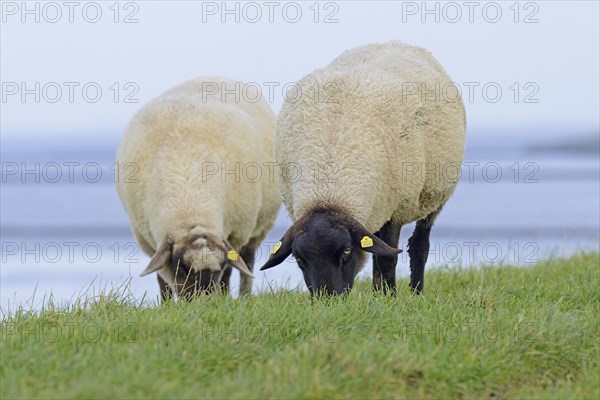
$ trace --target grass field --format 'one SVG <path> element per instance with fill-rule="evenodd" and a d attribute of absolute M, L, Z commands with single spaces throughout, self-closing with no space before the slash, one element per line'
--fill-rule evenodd
<path fill-rule="evenodd" d="M 221 296 L 202 298 L 192 303 L 169 304 L 163 307 L 141 308 L 123 294 L 114 293 L 66 307 L 49 306 L 37 315 L 18 310 L 2 319 L 0 378 L 2 398 L 199 398 L 521 398 L 600 398 L 600 254 L 585 254 L 543 262 L 532 268 L 499 267 L 457 271 L 440 269 L 426 273 L 426 293 L 422 296 L 410 295 L 407 281 L 401 281 L 397 298 L 373 295 L 369 281 L 360 281 L 348 298 L 312 301 L 305 292 L 278 292 L 237 299 Z"/>

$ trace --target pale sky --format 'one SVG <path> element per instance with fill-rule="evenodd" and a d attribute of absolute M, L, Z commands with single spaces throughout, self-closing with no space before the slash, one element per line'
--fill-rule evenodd
<path fill-rule="evenodd" d="M 26 133 L 41 133 L 47 135 L 100 133 L 119 137 L 133 114 L 145 102 L 178 83 L 202 75 L 218 75 L 258 83 L 268 96 L 270 85 L 274 90 L 271 106 L 278 113 L 283 101 L 282 88 L 313 70 L 324 66 L 346 49 L 369 43 L 399 40 L 424 47 L 431 51 L 462 90 L 470 128 L 483 129 L 505 127 L 509 130 L 548 127 L 590 131 L 599 127 L 599 1 L 476 2 L 428 2 L 425 6 L 431 13 L 424 13 L 423 2 L 277 2 L 227 3 L 228 13 L 224 13 L 222 2 L 181 2 L 149 1 L 121 2 L 117 10 L 113 2 L 56 2 L 51 6 L 38 2 L 26 3 L 31 13 L 24 13 L 21 1 L 3 1 L 1 32 L 1 130 L 4 137 Z M 126 95 L 139 103 L 124 103 Z M 22 89 L 30 90 L 23 102 Z M 61 97 L 57 100 L 57 87 L 62 91 Z M 503 92 L 496 100 L 498 87 Z M 123 23 L 128 18 L 137 22 Z"/>

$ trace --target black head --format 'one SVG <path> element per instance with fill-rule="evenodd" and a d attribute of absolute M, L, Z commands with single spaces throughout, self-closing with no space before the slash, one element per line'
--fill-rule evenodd
<path fill-rule="evenodd" d="M 396 256 L 401 250 L 391 247 L 371 233 L 361 224 L 347 214 L 327 209 L 314 211 L 296 222 L 284 235 L 279 243 L 275 246 L 269 259 L 261 270 L 273 267 L 281 263 L 291 254 L 296 258 L 298 265 L 302 271 L 304 279 L 311 294 L 323 293 L 337 295 L 351 290 L 356 276 L 360 269 L 364 255 L 363 251 L 386 256 Z"/>

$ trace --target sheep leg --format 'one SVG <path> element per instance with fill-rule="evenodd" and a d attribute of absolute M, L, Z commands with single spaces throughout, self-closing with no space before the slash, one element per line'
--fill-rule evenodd
<path fill-rule="evenodd" d="M 251 273 L 254 267 L 255 259 L 256 246 L 251 239 L 250 243 L 243 247 L 240 252 L 240 255 L 245 262 Z M 253 278 L 244 274 L 240 274 L 240 289 L 239 291 L 240 295 L 247 295 L 251 293 Z"/>
<path fill-rule="evenodd" d="M 226 267 L 221 278 L 220 285 L 221 291 L 225 294 L 229 293 L 230 287 L 230 279 L 233 268 L 231 266 L 227 266 L 229 267 Z"/>
<path fill-rule="evenodd" d="M 397 255 L 389 257 L 373 254 L 373 284 L 374 290 L 381 291 L 385 294 L 389 290 L 392 295 L 396 295 L 396 268 L 398 257 Z M 392 247 L 397 248 L 399 241 L 400 233 L 402 226 L 401 224 L 388 221 L 375 235 Z"/>
<path fill-rule="evenodd" d="M 410 258 L 410 263 L 411 277 L 410 286 L 413 292 L 420 295 L 423 291 L 424 285 L 424 272 L 425 266 L 428 256 L 430 242 L 429 240 L 431 229 L 439 211 L 436 211 L 425 218 L 417 222 L 415 229 L 411 237 L 408 241 L 408 251 Z"/>
<path fill-rule="evenodd" d="M 161 297 L 161 303 L 164 303 L 163 304 L 169 300 L 171 300 L 173 295 L 171 289 L 167 284 L 165 280 L 159 275 L 157 273 L 157 278 L 159 286 L 159 289 Z"/>

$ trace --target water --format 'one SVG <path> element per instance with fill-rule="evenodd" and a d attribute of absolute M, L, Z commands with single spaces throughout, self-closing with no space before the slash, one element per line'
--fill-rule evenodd
<path fill-rule="evenodd" d="M 71 139 L 66 141 L 3 139 L 2 153 L 1 230 L 0 306 L 6 311 L 20 304 L 37 309 L 50 294 L 59 302 L 73 301 L 84 289 L 89 293 L 130 280 L 134 296 L 155 299 L 159 293 L 154 277 L 137 277 L 150 259 L 138 249 L 129 229 L 128 220 L 115 191 L 113 165 L 117 140 L 102 138 L 92 140 L 88 137 L 85 142 Z M 596 139 L 557 135 L 553 137 L 474 135 L 469 141 L 459 186 L 437 221 L 432 233 L 428 269 L 445 264 L 451 267 L 490 264 L 514 263 L 526 266 L 552 256 L 565 256 L 581 250 L 599 250 L 600 226 L 599 160 Z M 304 288 L 302 277 L 294 262 L 288 260 L 280 266 L 261 273 L 256 267 L 254 292 L 276 288 Z M 283 206 L 274 227 L 259 251 L 257 266 L 266 260 L 269 249 L 291 225 Z M 407 251 L 399 255 L 398 276 L 409 275 Z M 414 224 L 402 229 L 401 246 L 404 250 Z M 239 278 L 235 272 L 231 278 L 235 294 Z M 359 276 L 371 276 L 370 262 Z M 560 146 L 565 140 L 575 146 Z"/>

